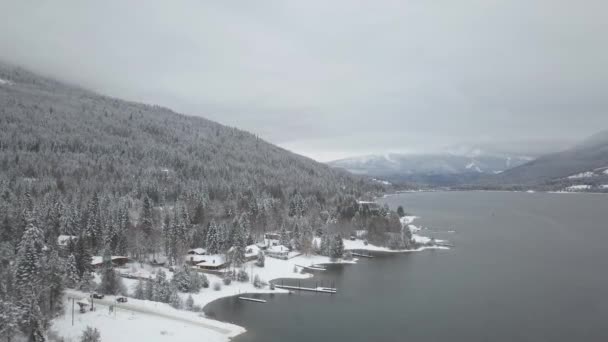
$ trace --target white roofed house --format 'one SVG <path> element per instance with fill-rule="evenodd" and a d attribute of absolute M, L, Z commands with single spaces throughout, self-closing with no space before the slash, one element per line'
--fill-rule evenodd
<path fill-rule="evenodd" d="M 266 251 L 266 255 L 270 257 L 288 260 L 289 256 L 290 249 L 282 245 L 274 245 L 269 247 Z"/>
<path fill-rule="evenodd" d="M 69 235 L 59 235 L 57 239 L 57 246 L 62 249 L 67 249 L 70 243 L 70 242 L 75 243 L 76 242 L 78 238 L 77 236 Z"/>
<path fill-rule="evenodd" d="M 225 270 L 225 269 L 229 264 L 223 255 L 215 254 L 217 255 L 210 255 L 200 256 L 202 257 L 199 262 L 198 262 L 192 267 L 197 270 L 205 273 L 222 274 Z"/>

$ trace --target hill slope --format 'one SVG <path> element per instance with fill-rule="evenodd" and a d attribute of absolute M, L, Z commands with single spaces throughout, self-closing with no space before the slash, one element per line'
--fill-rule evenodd
<path fill-rule="evenodd" d="M 296 190 L 306 194 L 318 193 L 324 196 L 339 192 L 358 192 L 370 189 L 361 179 L 272 145 L 249 133 L 201 118 L 177 114 L 166 108 L 124 101 L 107 97 L 41 77 L 17 68 L 0 65 L 0 131 L 0 159 L 3 179 L 12 181 L 33 180 L 50 188 L 58 184 L 63 192 L 93 193 L 101 191 L 120 194 L 146 192 L 154 199 L 174 200 L 184 190 L 203 188 L 211 197 L 220 199 L 232 196 L 237 192 L 247 190 L 272 192 L 275 198 Z"/>
<path fill-rule="evenodd" d="M 525 164 L 506 171 L 500 174 L 485 178 L 479 183 L 484 185 L 501 186 L 526 186 L 539 187 L 545 189 L 558 189 L 575 185 L 589 185 L 593 187 L 599 187 L 603 184 L 608 184 L 606 169 L 608 169 L 608 130 L 594 135 L 581 143 L 565 151 L 544 156 Z"/>

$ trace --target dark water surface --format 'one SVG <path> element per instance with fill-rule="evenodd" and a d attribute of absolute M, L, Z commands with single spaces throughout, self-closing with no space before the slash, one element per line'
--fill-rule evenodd
<path fill-rule="evenodd" d="M 437 192 L 405 194 L 384 199 L 392 208 L 402 204 L 406 211 L 422 217 L 414 223 L 429 228 L 420 234 L 449 239 L 456 247 L 447 251 L 425 251 L 416 253 L 392 255 L 360 260 L 358 265 L 335 265 L 308 282 L 334 282 L 340 292 L 336 295 L 302 293 L 290 295 L 261 295 L 269 303 L 259 304 L 226 298 L 210 304 L 205 311 L 219 319 L 246 327 L 248 332 L 236 338 L 237 342 L 391 341 L 608 341 L 608 195 L 477 192 Z"/>

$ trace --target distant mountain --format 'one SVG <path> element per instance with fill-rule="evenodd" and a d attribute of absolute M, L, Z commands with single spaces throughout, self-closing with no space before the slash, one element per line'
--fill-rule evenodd
<path fill-rule="evenodd" d="M 334 167 L 343 168 L 353 173 L 366 175 L 397 183 L 404 182 L 421 184 L 433 186 L 446 186 L 466 183 L 474 181 L 482 175 L 500 173 L 510 168 L 518 166 L 530 161 L 531 157 L 486 153 L 477 148 L 470 148 L 465 150 L 461 149 L 439 154 L 420 155 L 391 153 L 383 155 L 374 155 L 350 158 L 329 162 L 328 164 Z"/>
<path fill-rule="evenodd" d="M 603 131 L 592 136 L 580 143 L 564 151 L 542 156 L 530 162 L 508 170 L 500 174 L 480 179 L 479 184 L 486 186 L 517 187 L 535 187 L 548 190 L 577 189 L 583 190 L 590 189 L 607 189 L 608 179 L 608 131 Z"/>

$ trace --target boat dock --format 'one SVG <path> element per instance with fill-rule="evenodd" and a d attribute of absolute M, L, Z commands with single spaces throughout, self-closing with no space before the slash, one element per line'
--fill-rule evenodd
<path fill-rule="evenodd" d="M 246 297 L 238 297 L 239 300 L 249 301 L 259 303 L 265 303 L 268 301 L 261 299 Z"/>
<path fill-rule="evenodd" d="M 322 267 L 316 266 L 306 266 L 298 265 L 296 264 L 295 266 L 308 270 L 319 271 L 324 271 L 327 269 Z"/>
<path fill-rule="evenodd" d="M 285 285 L 281 285 L 275 284 L 274 286 L 277 288 L 291 290 L 305 291 L 314 292 L 324 293 L 335 294 L 337 293 L 337 288 L 319 287 L 312 288 L 308 287 L 295 286 Z"/>
<path fill-rule="evenodd" d="M 356 252 L 352 252 L 350 253 L 354 256 L 368 258 L 374 258 L 374 256 L 372 255 L 367 254 L 363 254 Z"/>

